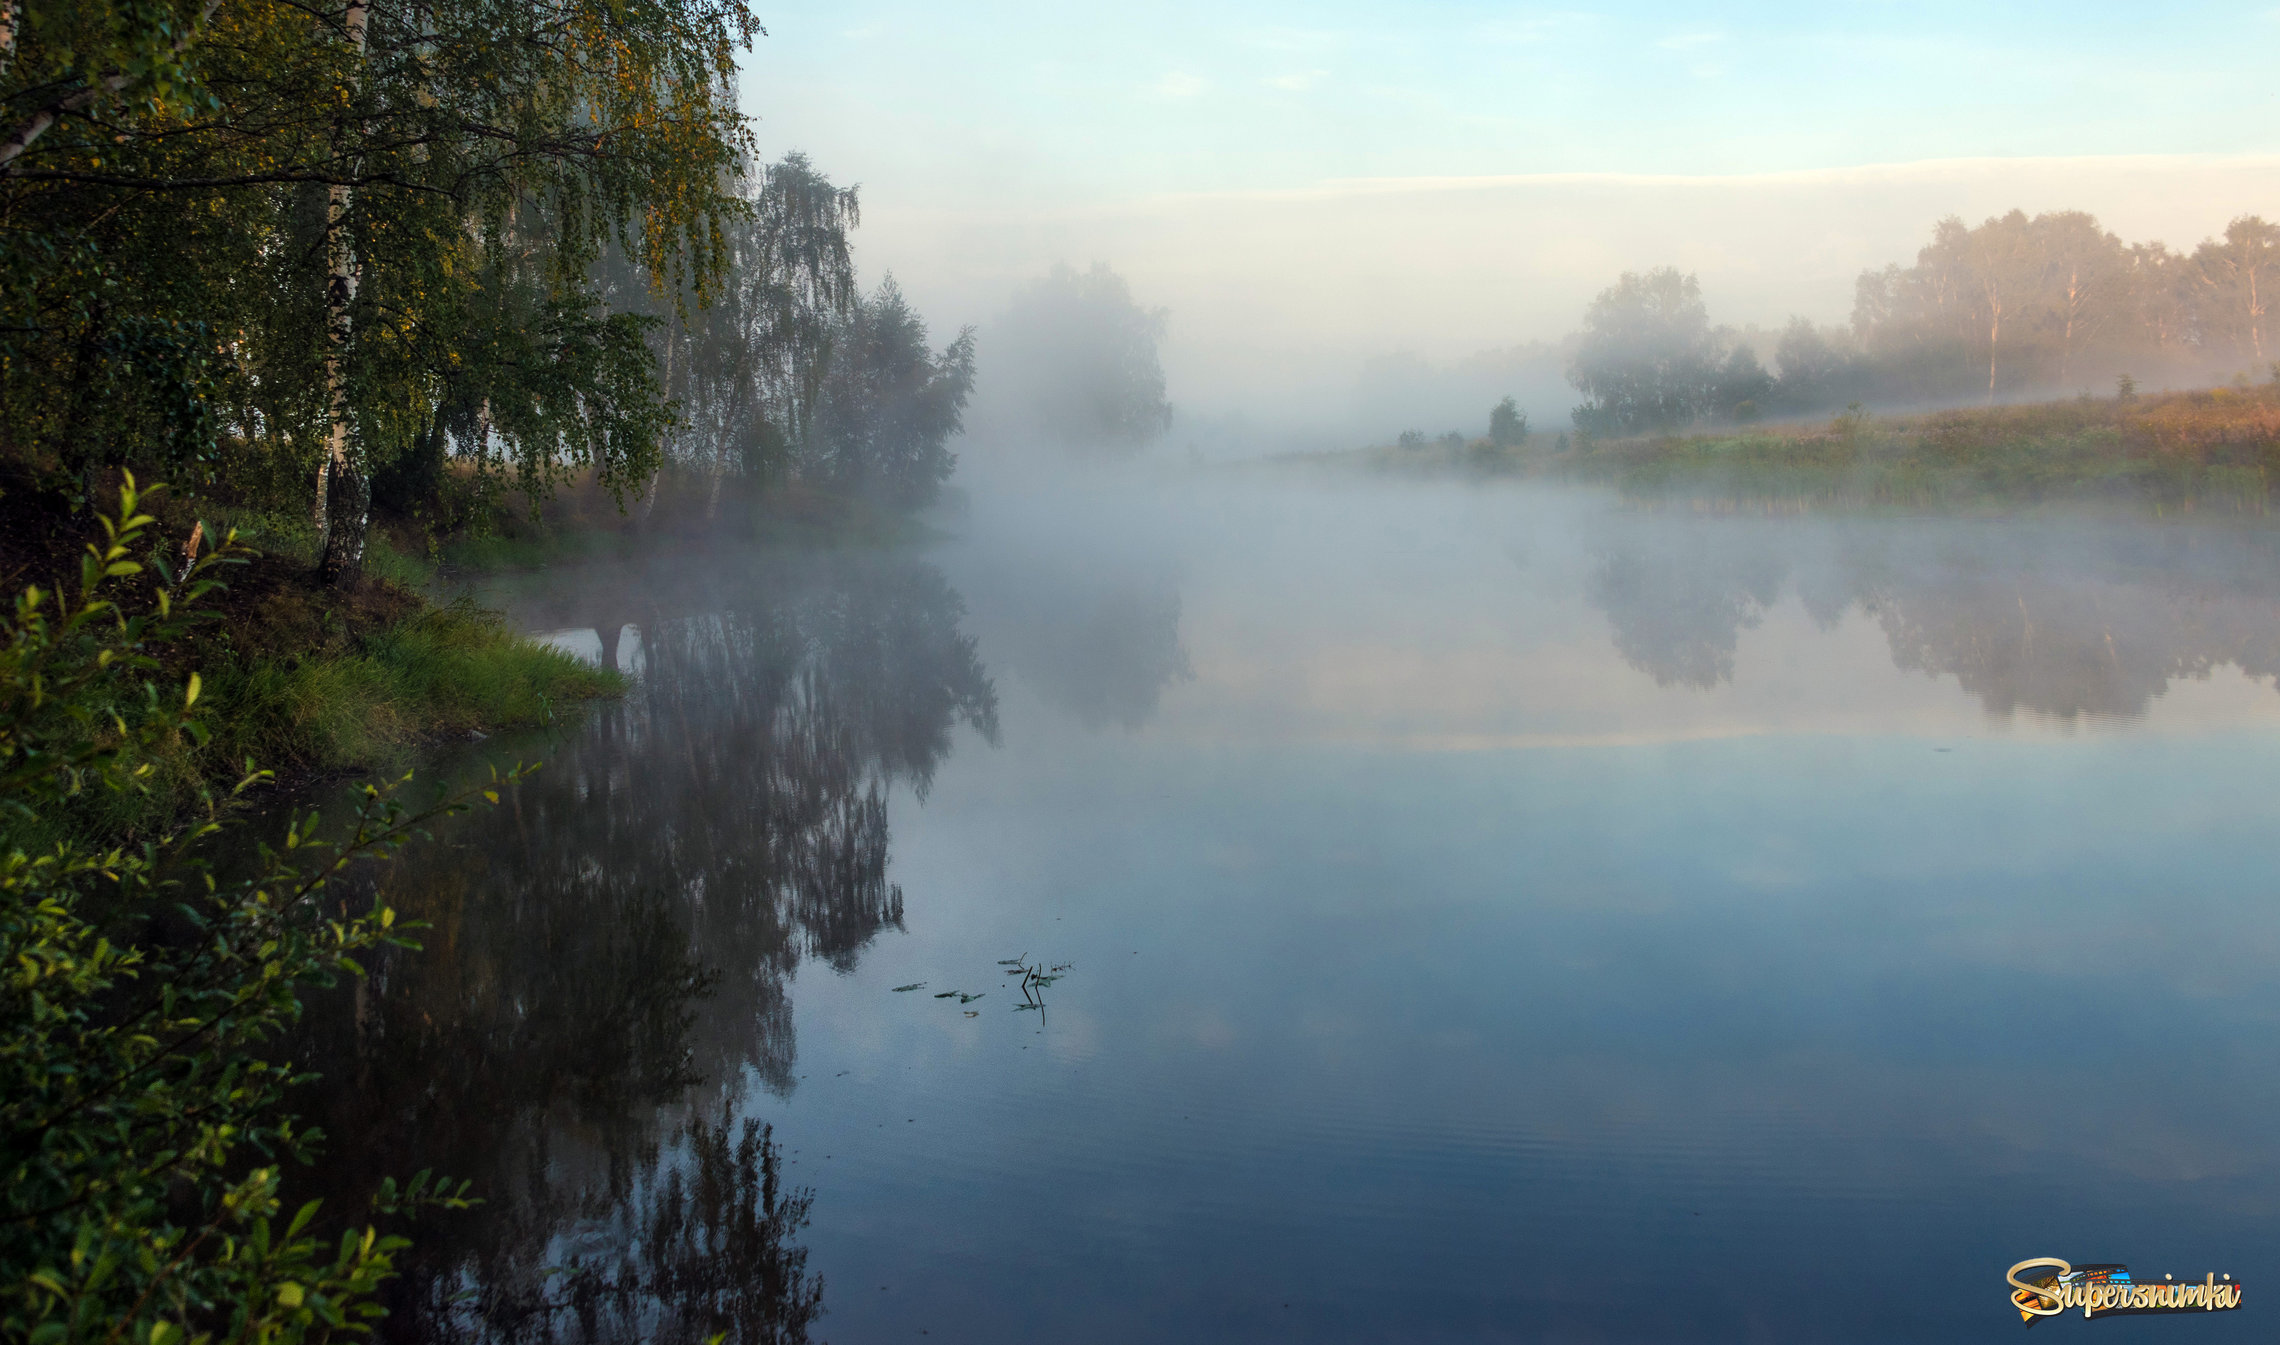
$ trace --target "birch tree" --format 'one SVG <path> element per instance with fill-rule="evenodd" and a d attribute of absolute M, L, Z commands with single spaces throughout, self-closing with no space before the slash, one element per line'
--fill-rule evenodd
<path fill-rule="evenodd" d="M 2100 228 L 2094 217 L 2076 210 L 2042 215 L 2033 220 L 2043 263 L 2044 300 L 2060 350 L 2059 386 L 2074 387 L 2077 361 L 2086 346 L 2097 340 L 2114 320 L 2125 314 L 2123 289 L 2127 280 L 2127 254 L 2118 238 Z"/>
<path fill-rule="evenodd" d="M 749 206 L 725 226 L 726 262 L 718 283 L 705 295 L 688 286 L 668 290 L 664 279 L 613 258 L 610 283 L 628 295 L 629 304 L 658 319 L 652 340 L 663 375 L 663 388 L 679 412 L 648 488 L 653 503 L 657 472 L 668 458 L 709 477 L 716 502 L 721 482 L 731 474 L 777 480 L 797 470 L 796 453 L 807 434 L 834 333 L 852 312 L 856 297 L 851 235 L 861 219 L 858 191 L 834 183 L 796 152 L 752 175 L 746 189 Z"/>
<path fill-rule="evenodd" d="M 0 430 L 13 448 L 82 471 L 140 451 L 157 423 L 204 418 L 205 446 L 184 451 L 245 488 L 323 484 L 322 568 L 335 579 L 353 578 L 361 552 L 370 472 L 443 445 L 472 471 L 538 493 L 567 472 L 590 469 L 612 488 L 646 479 L 668 419 L 638 316 L 608 310 L 591 272 L 605 246 L 623 249 L 669 287 L 707 294 L 726 270 L 729 226 L 751 210 L 732 186 L 750 140 L 733 95 L 735 53 L 760 31 L 743 0 L 355 0 L 331 9 L 270 0 L 221 0 L 204 10 L 154 8 L 153 36 L 96 50 L 73 0 L 39 0 L 25 7 L 16 58 L 0 72 L 0 101 L 19 148 L 0 167 Z"/>
<path fill-rule="evenodd" d="M 2237 349 L 2260 366 L 2270 359 L 2267 326 L 2276 292 L 2280 287 L 2280 226 L 2256 216 L 2241 216 L 2230 223 L 2222 240 L 2205 241 L 2195 254 L 2195 261 L 2218 318 L 2217 325 L 2229 332 Z"/>

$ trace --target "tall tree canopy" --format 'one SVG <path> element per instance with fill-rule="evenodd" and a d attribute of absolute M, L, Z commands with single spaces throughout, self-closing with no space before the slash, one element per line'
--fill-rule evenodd
<path fill-rule="evenodd" d="M 817 400 L 802 470 L 843 490 L 876 496 L 902 506 L 922 505 L 932 500 L 956 463 L 946 444 L 962 426 L 962 414 L 974 381 L 974 333 L 967 328 L 939 356 L 930 351 L 927 328 L 889 277 L 875 294 L 859 302 L 837 329 Z"/>
<path fill-rule="evenodd" d="M 1129 454 L 1159 437 L 1169 426 L 1171 414 L 1159 352 L 1167 321 L 1166 310 L 1144 308 L 1134 300 L 1127 282 L 1103 263 L 1081 273 L 1064 264 L 1018 293 L 1006 312 L 985 331 L 992 420 L 1007 433 L 1081 451 Z"/>
<path fill-rule="evenodd" d="M 352 573 L 360 560 L 370 471 L 440 447 L 486 471 L 508 468 L 531 490 L 580 467 L 615 485 L 640 477 L 656 460 L 667 419 L 638 317 L 605 309 L 592 272 L 605 246 L 621 247 L 668 285 L 708 293 L 728 266 L 730 226 L 749 211 L 733 186 L 749 137 L 733 98 L 734 53 L 761 30 L 743 0 L 356 0 L 314 8 L 281 0 L 34 0 L 24 6 L 0 94 L 10 128 L 0 140 L 0 448 L 69 472 L 155 452 L 177 480 L 226 478 L 241 488 L 314 489 L 327 569 Z"/>
<path fill-rule="evenodd" d="M 1630 434 L 1673 429 L 1709 415 L 1752 415 L 1770 383 L 1752 352 L 1723 328 L 1712 328 L 1696 277 L 1665 266 L 1645 273 L 1626 272 L 1591 303 L 1570 364 L 1570 380 L 1588 399 L 1573 414 L 1579 427 L 1594 433 Z"/>
<path fill-rule="evenodd" d="M 1593 302 L 1572 342 L 1571 380 L 1588 398 L 1575 414 L 1580 427 L 1599 433 L 1634 434 L 1668 430 L 1699 419 L 1826 410 L 1856 401 L 1906 405 L 2068 394 L 2121 385 L 2280 380 L 2271 313 L 2280 278 L 2280 225 L 2245 215 L 2188 254 L 2155 242 L 2128 245 L 2082 211 L 2030 215 L 2016 210 L 1973 226 L 1954 216 L 1939 222 L 1911 266 L 1892 265 L 1859 276 L 1850 327 L 1795 318 L 1777 334 L 1740 335 L 1713 325 L 1694 278 L 1670 269 L 1626 274 Z M 1759 364 L 1759 349 L 1773 356 L 1777 378 Z"/>
<path fill-rule="evenodd" d="M 856 281 L 850 234 L 860 220 L 858 192 L 836 186 L 802 155 L 793 154 L 761 171 L 746 187 L 751 207 L 730 220 L 724 232 L 726 258 L 724 279 L 707 293 L 687 282 L 674 286 L 621 252 L 605 267 L 614 301 L 658 319 L 652 338 L 666 394 L 679 408 L 679 422 L 665 439 L 666 457 L 718 477 L 733 472 L 772 478 L 784 475 L 810 416 L 834 330 L 856 303 Z"/>
<path fill-rule="evenodd" d="M 2185 255 L 2157 243 L 2127 245 L 2084 212 L 2064 211 L 2031 216 L 2016 210 L 1972 227 L 1957 217 L 1942 220 L 1912 266 L 1894 265 L 1864 274 L 1857 285 L 1853 321 L 1861 365 L 1857 379 L 1882 399 L 1932 401 L 2078 391 L 2128 373 L 2189 382 L 2247 369 L 2261 373 L 2272 359 L 2269 303 L 2280 268 L 2280 228 L 2253 215 L 2235 219 L 2222 236 Z"/>

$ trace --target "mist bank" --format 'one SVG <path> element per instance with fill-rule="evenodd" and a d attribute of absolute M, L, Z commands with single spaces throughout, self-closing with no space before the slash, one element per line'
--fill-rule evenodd
<path fill-rule="evenodd" d="M 964 210 L 933 208 L 885 181 L 866 186 L 866 265 L 892 269 L 922 311 L 991 314 L 1009 293 L 1056 262 L 1110 261 L 1146 303 L 1170 310 L 1163 360 L 1178 418 L 1169 440 L 1179 450 L 1193 436 L 1204 453 L 1333 448 L 1407 429 L 1470 428 L 1497 396 L 1512 392 L 1546 424 L 1573 405 L 1559 360 L 1511 356 L 1535 343 L 1554 348 L 1595 294 L 1622 272 L 1668 265 L 1697 276 L 1719 321 L 1777 334 L 1793 315 L 1824 325 L 1849 323 L 1860 273 L 1915 257 L 1938 220 L 2085 210 L 2120 237 L 2189 251 L 2242 213 L 2271 213 L 2280 196 L 2280 155 L 2164 155 L 1940 160 L 1787 173 L 1687 176 L 1584 174 L 1348 180 L 1280 191 L 1199 193 Z M 1388 363 L 1430 371 L 1407 386 L 1383 376 Z M 1478 362 L 1527 366 L 1475 381 Z M 981 331 L 985 382 L 990 333 Z M 1410 391 L 1420 381 L 1446 391 Z"/>
<path fill-rule="evenodd" d="M 1417 359 L 1374 361 L 1368 371 L 1382 387 L 1406 391 L 1408 406 L 1440 405 L 1462 389 L 1487 402 L 1498 381 L 1527 387 L 1536 407 L 1571 400 L 1545 391 L 1554 369 L 1581 398 L 1568 414 L 1578 432 L 1596 437 L 1666 433 L 1703 425 L 1740 425 L 1845 406 L 1935 408 L 1973 402 L 1995 405 L 2109 384 L 2127 401 L 2143 386 L 2172 389 L 2224 380 L 2243 388 L 2280 375 L 2280 330 L 2271 313 L 2271 293 L 2280 280 L 2280 224 L 2246 213 L 2188 252 L 2157 242 L 2128 243 L 2081 210 L 2025 214 L 2017 208 L 1973 225 L 1954 215 L 1940 220 L 1911 263 L 1866 269 L 1856 278 L 1850 323 L 1831 326 L 1793 315 L 1779 332 L 1714 323 L 1699 277 L 1672 266 L 1624 272 L 1585 307 L 1581 325 L 1555 347 L 1541 342 L 1475 357 L 1445 371 Z M 1496 400 L 1489 433 L 1499 447 L 1523 438 L 1528 412 L 1509 390 Z M 1202 455 L 1196 431 L 1244 432 L 1246 425 L 1183 426 L 1190 454 Z M 1414 426 L 1400 435 L 1405 445 L 1425 438 Z"/>

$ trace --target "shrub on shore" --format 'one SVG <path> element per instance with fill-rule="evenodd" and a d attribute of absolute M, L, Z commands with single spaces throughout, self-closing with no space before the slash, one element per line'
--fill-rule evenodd
<path fill-rule="evenodd" d="M 324 1224 L 314 1202 L 288 1213 L 280 1198 L 283 1164 L 315 1160 L 314 1136 L 281 1108 L 294 1074 L 267 1057 L 277 1036 L 298 1017 L 303 990 L 362 972 L 358 958 L 385 944 L 409 945 L 408 930 L 383 903 L 347 896 L 334 881 L 356 859 L 384 855 L 456 801 L 410 815 L 383 789 L 370 789 L 346 838 L 322 840 L 313 815 L 294 819 L 279 850 L 264 846 L 244 877 L 228 878 L 214 865 L 226 830 L 221 805 L 130 847 L 73 837 L 27 845 L 88 795 L 146 795 L 163 783 L 159 765 L 178 742 L 206 740 L 201 675 L 169 668 L 214 589 L 215 567 L 238 558 L 234 537 L 177 576 L 145 541 L 151 523 L 129 477 L 103 541 L 87 548 L 76 583 L 22 591 L 0 639 L 0 996 L 0 1330 L 10 1340 L 177 1342 L 215 1338 L 295 1342 L 366 1330 L 404 1240 L 364 1223 Z M 402 1189 L 390 1181 L 372 1195 L 373 1218 L 468 1203 L 463 1189 L 431 1183 L 424 1172 Z"/>

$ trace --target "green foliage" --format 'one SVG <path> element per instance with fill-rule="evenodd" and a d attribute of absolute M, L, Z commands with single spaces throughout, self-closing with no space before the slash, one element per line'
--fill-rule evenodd
<path fill-rule="evenodd" d="M 1489 441 L 1498 448 L 1518 447 L 1526 443 L 1529 432 L 1527 414 L 1518 408 L 1514 398 L 1507 396 L 1500 400 L 1492 410 L 1489 419 Z"/>
<path fill-rule="evenodd" d="M 1525 455 L 1498 452 L 1482 440 L 1465 456 L 1434 452 L 1424 439 L 1328 457 L 1391 473 L 1514 472 L 1609 483 L 1640 497 L 1676 497 L 1773 508 L 2011 509 L 2049 504 L 2111 504 L 2133 509 L 2270 513 L 2280 481 L 2280 388 L 2216 389 L 2114 400 L 2088 399 L 1951 410 L 1916 416 L 1872 416 L 1857 400 L 1823 424 L 1598 439 L 1586 432 L 1559 436 L 1550 452 Z"/>
<path fill-rule="evenodd" d="M 49 112 L 49 121 L 37 130 L 15 126 L 10 146 L 18 152 L 48 130 L 58 116 L 86 108 L 103 96 L 124 95 L 123 101 L 149 112 L 210 110 L 217 102 L 201 78 L 190 42 L 210 17 L 214 6 L 204 0 L 94 0 L 85 4 L 24 6 L 11 75 L 24 88 L 40 90 L 40 98 L 23 100 L 28 120 Z"/>
<path fill-rule="evenodd" d="M 1626 275 L 1593 302 L 1580 333 L 1570 378 L 1590 399 L 1578 411 L 1578 426 L 1608 436 L 1675 431 L 1697 421 L 1825 411 L 1853 401 L 1908 406 L 2078 393 L 2095 384 L 2128 379 L 2133 368 L 2176 387 L 2221 380 L 2241 367 L 2262 368 L 2271 357 L 2270 295 L 2280 283 L 2280 225 L 2245 215 L 2188 254 L 2158 243 L 2126 244 L 2085 212 L 2057 211 L 2034 216 L 2015 210 L 1973 226 L 1954 216 L 1939 222 L 1911 266 L 1891 265 L 1858 277 L 1850 327 L 1824 327 L 1793 317 L 1773 347 L 1778 378 L 1760 367 L 1755 353 L 1712 325 L 1693 279 L 1671 268 Z"/>
<path fill-rule="evenodd" d="M 1572 413 L 1579 428 L 1595 434 L 1616 435 L 1674 431 L 1706 417 L 1749 419 L 1772 384 L 1753 352 L 1724 329 L 1711 327 L 1696 277 L 1665 266 L 1643 274 L 1627 272 L 1591 303 L 1570 366 L 1569 379 L 1588 399 Z"/>
<path fill-rule="evenodd" d="M 293 819 L 279 847 L 262 846 L 240 877 L 217 868 L 221 811 L 136 846 L 24 845 L 49 814 L 92 792 L 131 793 L 152 787 L 154 758 L 180 737 L 200 738 L 201 678 L 167 672 L 218 566 L 241 559 L 234 535 L 181 575 L 136 554 L 152 522 L 130 477 L 102 542 L 88 547 L 74 592 L 28 589 L 17 598 L 0 664 L 0 829 L 0 937 L 0 1137 L 6 1174 L 0 1216 L 0 1333 L 27 1341 L 322 1340 L 363 1329 L 381 1310 L 372 1298 L 405 1241 L 369 1226 L 324 1233 L 314 1203 L 285 1211 L 282 1165 L 311 1159 L 318 1137 L 279 1109 L 293 1075 L 264 1055 L 299 1012 L 299 991 L 362 972 L 357 959 L 384 945 L 411 946 L 393 910 L 377 902 L 354 914 L 337 880 L 353 862 L 390 851 L 457 801 L 411 814 L 386 790 L 371 788 L 344 839 L 322 840 L 314 814 Z M 464 1190 L 422 1176 L 403 1188 L 387 1184 L 373 1202 L 381 1214 L 469 1204 Z"/>
<path fill-rule="evenodd" d="M 974 334 L 966 329 L 938 356 L 929 349 L 926 325 L 909 307 L 890 276 L 875 295 L 858 302 L 836 334 L 803 458 L 803 472 L 844 491 L 877 496 L 903 506 L 931 503 L 956 463 L 946 444 L 959 429 L 974 379 Z"/>
<path fill-rule="evenodd" d="M 767 481 L 785 477 L 810 420 L 835 331 L 857 302 L 849 234 L 861 219 L 857 191 L 836 186 L 800 154 L 767 166 L 747 186 L 750 208 L 727 221 L 723 235 L 726 257 L 722 283 L 709 293 L 667 286 L 620 254 L 609 258 L 603 273 L 612 302 L 656 317 L 655 345 L 667 395 L 678 408 L 679 419 L 666 438 L 668 460 L 719 475 L 734 472 Z"/>
<path fill-rule="evenodd" d="M 2083 211 L 2056 211 L 2033 216 L 2017 209 L 1972 226 L 1956 216 L 1940 221 L 1912 265 L 1867 272 L 1857 281 L 1853 320 L 1858 348 L 1845 353 L 1846 374 L 1829 389 L 1828 364 L 1802 349 L 1794 371 L 1786 345 L 1780 359 L 1785 400 L 1801 408 L 1836 404 L 1848 396 L 1896 402 L 2003 398 L 2029 392 L 2070 393 L 2134 369 L 2175 384 L 2201 381 L 2216 371 L 2265 360 L 2272 340 L 2267 297 L 2280 273 L 2280 227 L 2252 215 L 2232 220 L 2223 236 L 2184 254 L 2157 242 L 2126 244 Z"/>
<path fill-rule="evenodd" d="M 704 294 L 727 264 L 723 229 L 750 209 L 731 189 L 750 138 L 734 103 L 735 55 L 760 29 L 742 0 L 440 0 L 371 0 L 319 11 L 285 0 L 22 0 L 20 40 L 0 83 L 0 451 L 91 481 L 95 467 L 162 464 L 181 482 L 270 505 L 306 502 L 340 427 L 345 471 L 357 477 L 396 464 L 423 506 L 454 484 L 482 489 L 502 479 L 541 494 L 565 473 L 590 471 L 612 488 L 647 477 L 670 417 L 651 365 L 646 318 L 606 306 L 592 267 L 608 247 L 631 254 L 657 285 Z M 446 452 L 476 469 L 472 476 L 432 470 Z M 362 510 L 334 511 L 362 541 Z"/>

